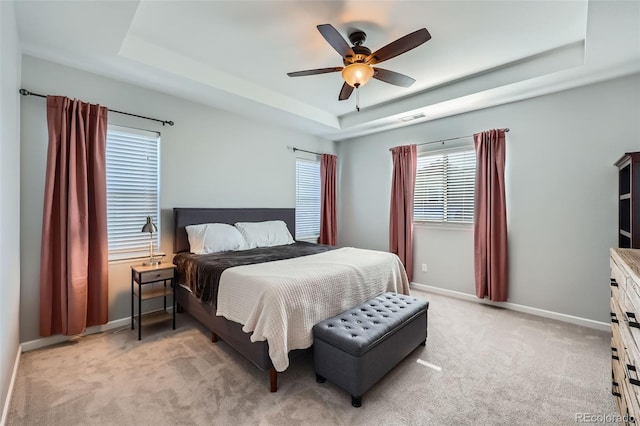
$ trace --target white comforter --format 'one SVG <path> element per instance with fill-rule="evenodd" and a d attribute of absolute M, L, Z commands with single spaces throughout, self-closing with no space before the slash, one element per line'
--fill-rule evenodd
<path fill-rule="evenodd" d="M 404 267 L 398 257 L 391 253 L 347 247 L 317 254 L 291 259 L 230 268 L 224 271 L 220 279 L 217 306 L 217 315 L 242 324 L 244 332 L 252 332 L 251 341 L 267 340 L 269 344 L 269 354 L 276 371 L 285 371 L 289 364 L 288 351 L 310 347 L 313 342 L 312 328 L 315 324 L 388 291 L 409 294 L 409 284 Z"/>

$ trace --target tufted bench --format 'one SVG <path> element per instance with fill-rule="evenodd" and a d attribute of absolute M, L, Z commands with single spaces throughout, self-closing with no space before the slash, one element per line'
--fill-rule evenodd
<path fill-rule="evenodd" d="M 353 407 L 360 407 L 363 394 L 419 345 L 425 345 L 427 334 L 427 313 L 429 302 L 409 296 L 393 293 L 386 293 L 371 300 L 317 324 L 313 327 L 314 341 L 314 359 L 317 382 L 323 383 L 326 379 L 350 393 Z"/>

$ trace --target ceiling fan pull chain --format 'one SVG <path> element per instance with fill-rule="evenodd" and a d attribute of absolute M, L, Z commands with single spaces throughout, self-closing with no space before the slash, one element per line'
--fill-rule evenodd
<path fill-rule="evenodd" d="M 359 104 L 359 88 L 360 87 L 356 86 L 356 109 L 358 113 L 360 111 Z"/>

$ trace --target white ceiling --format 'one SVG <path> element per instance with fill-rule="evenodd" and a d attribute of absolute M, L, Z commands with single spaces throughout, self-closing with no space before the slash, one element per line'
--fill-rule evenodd
<path fill-rule="evenodd" d="M 17 1 L 16 10 L 21 43 L 25 53 L 244 114 L 281 123 L 337 140 L 530 97 L 640 71 L 640 1 L 527 1 L 513 0 L 485 1 L 144 1 Z M 355 112 L 355 95 L 341 103 L 337 99 L 342 82 L 340 73 L 290 78 L 286 72 L 343 65 L 340 57 L 318 32 L 315 25 L 330 23 L 346 38 L 353 28 L 367 32 L 366 46 L 373 51 L 402 36 L 425 26 L 433 39 L 411 51 L 383 63 L 382 67 L 414 77 L 417 82 L 408 89 L 373 80 L 360 89 L 360 112 Z M 400 118 L 424 113 L 424 118 L 404 122 Z"/>

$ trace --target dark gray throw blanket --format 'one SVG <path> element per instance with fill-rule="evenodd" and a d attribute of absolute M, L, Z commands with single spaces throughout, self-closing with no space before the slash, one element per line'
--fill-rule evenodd
<path fill-rule="evenodd" d="M 172 261 L 177 266 L 178 283 L 188 286 L 191 290 L 201 301 L 210 303 L 215 306 L 217 302 L 218 287 L 221 275 L 224 270 L 231 267 L 281 260 L 325 252 L 337 247 L 298 241 L 292 244 L 270 247 L 265 247 L 239 251 L 232 251 L 198 255 L 186 252 L 177 254 Z"/>

